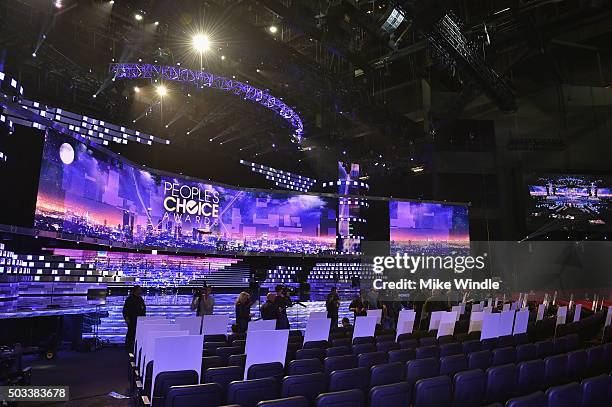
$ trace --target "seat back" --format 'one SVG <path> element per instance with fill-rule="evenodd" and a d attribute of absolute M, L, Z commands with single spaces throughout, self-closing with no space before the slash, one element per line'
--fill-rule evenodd
<path fill-rule="evenodd" d="M 349 347 L 350 348 L 352 343 L 350 338 L 339 338 L 337 339 L 333 339 L 332 342 L 332 347 L 345 346 Z"/>
<path fill-rule="evenodd" d="M 591 376 L 599 374 L 604 373 L 605 367 L 605 357 L 604 348 L 601 346 L 598 346 L 587 349 L 587 373 Z"/>
<path fill-rule="evenodd" d="M 388 361 L 391 363 L 398 362 L 402 363 L 406 363 L 410 360 L 416 359 L 416 351 L 413 349 L 402 349 L 400 350 L 393 350 L 388 353 Z"/>
<path fill-rule="evenodd" d="M 226 364 L 228 360 L 231 355 L 235 355 L 243 353 L 243 349 L 240 347 L 218 347 L 215 352 L 217 356 L 221 357 Z"/>
<path fill-rule="evenodd" d="M 188 385 L 194 385 L 199 383 L 199 378 L 197 372 L 193 370 L 183 370 L 179 371 L 167 371 L 158 373 L 156 377 L 153 390 L 152 405 L 157 406 L 163 406 L 165 403 L 165 398 L 169 391 L 171 386 Z"/>
<path fill-rule="evenodd" d="M 288 368 L 288 375 L 298 375 L 305 374 L 323 372 L 323 366 L 321 362 L 317 357 L 312 359 L 308 359 L 294 360 L 289 363 Z"/>
<path fill-rule="evenodd" d="M 376 345 L 372 343 L 363 343 L 361 344 L 357 344 L 353 345 L 352 351 L 353 355 L 357 356 L 361 354 L 368 353 L 376 352 Z M 358 339 L 360 338 L 355 338 Z"/>
<path fill-rule="evenodd" d="M 327 390 L 327 383 L 326 376 L 321 372 L 316 373 L 297 375 L 293 375 L 287 376 L 283 379 L 281 389 L 281 397 L 304 396 L 312 406 L 317 396 Z"/>
<path fill-rule="evenodd" d="M 388 352 L 392 350 L 399 350 L 400 348 L 400 344 L 396 342 L 392 341 L 387 341 L 383 342 L 377 342 L 376 347 L 377 351 L 384 352 Z"/>
<path fill-rule="evenodd" d="M 209 383 L 207 384 L 183 385 L 170 387 L 165 399 L 164 407 L 215 407 L 222 404 L 224 400 L 223 388 L 218 383 Z"/>
<path fill-rule="evenodd" d="M 452 394 L 451 381 L 449 377 L 444 375 L 431 378 L 421 379 L 416 382 L 415 388 L 414 407 L 427 407 L 450 406 L 452 399 Z"/>
<path fill-rule="evenodd" d="M 299 396 L 285 398 L 279 399 L 262 401 L 257 404 L 257 407 L 308 407 L 309 405 L 308 401 L 305 397 Z"/>
<path fill-rule="evenodd" d="M 432 346 L 423 346 L 416 348 L 416 359 L 433 358 L 437 358 L 440 356 L 440 352 L 438 346 L 434 345 L 430 345 Z"/>
<path fill-rule="evenodd" d="M 337 346 L 335 347 L 331 347 L 326 349 L 326 357 L 338 356 L 349 355 L 351 354 L 351 349 L 347 346 Z"/>
<path fill-rule="evenodd" d="M 486 338 L 488 339 L 481 340 L 481 349 L 484 350 L 492 350 L 496 348 L 498 343 L 498 338 Z"/>
<path fill-rule="evenodd" d="M 491 364 L 491 352 L 488 350 L 480 350 L 482 351 L 475 352 L 468 354 L 468 369 L 479 369 L 486 370 Z"/>
<path fill-rule="evenodd" d="M 252 380 L 252 379 L 271 378 L 278 380 L 283 376 L 284 372 L 284 368 L 282 363 L 278 362 L 272 362 L 270 363 L 254 364 L 249 367 L 247 374 L 247 379 Z"/>
<path fill-rule="evenodd" d="M 480 369 L 473 369 L 460 372 L 454 375 L 453 382 L 454 386 L 453 401 L 453 407 L 480 407 L 485 394 L 486 384 L 486 377 L 484 371 Z"/>
<path fill-rule="evenodd" d="M 500 336 L 498 339 L 497 348 L 503 348 L 507 347 L 514 346 L 514 339 L 512 335 L 503 335 L 505 336 Z"/>
<path fill-rule="evenodd" d="M 466 370 L 468 370 L 468 365 L 467 358 L 463 354 L 441 357 L 440 360 L 440 375 L 447 375 L 453 377 L 455 373 Z"/>
<path fill-rule="evenodd" d="M 346 391 L 324 393 L 319 395 L 316 400 L 316 407 L 345 407 L 349 406 L 354 407 L 363 407 L 365 402 L 363 391 L 357 390 L 344 390 Z"/>
<path fill-rule="evenodd" d="M 523 362 L 522 362 L 517 365 L 518 373 L 518 394 L 527 394 L 544 389 L 545 366 L 543 361 L 539 359 Z"/>
<path fill-rule="evenodd" d="M 554 354 L 554 343 L 550 340 L 542 340 L 544 341 L 539 341 L 535 343 L 536 349 L 536 357 L 542 359 L 543 359 Z"/>
<path fill-rule="evenodd" d="M 567 353 L 567 364 L 568 378 L 569 380 L 580 381 L 584 376 L 586 372 L 587 364 L 587 353 L 583 350 L 575 350 Z"/>
<path fill-rule="evenodd" d="M 548 401 L 548 406 L 555 407 L 573 407 L 580 406 L 582 401 L 582 388 L 577 382 L 549 388 L 546 392 L 546 394 Z"/>
<path fill-rule="evenodd" d="M 324 363 L 324 371 L 327 376 L 332 372 L 336 370 L 350 369 L 356 367 L 356 358 L 351 355 L 341 356 L 331 357 L 325 358 Z"/>
<path fill-rule="evenodd" d="M 480 351 L 482 350 L 480 341 L 476 340 L 468 340 L 462 343 L 462 352 L 467 355 L 467 354 Z"/>
<path fill-rule="evenodd" d="M 407 339 L 400 342 L 399 341 L 400 347 L 400 349 L 416 349 L 418 346 L 419 348 L 418 340 L 416 339 Z"/>
<path fill-rule="evenodd" d="M 329 345 L 328 341 L 324 340 L 319 340 L 317 341 L 309 341 L 304 343 L 303 345 L 303 349 L 326 349 Z"/>
<path fill-rule="evenodd" d="M 337 370 L 332 372 L 329 378 L 329 391 L 332 392 L 355 389 L 358 389 L 364 392 L 364 394 L 368 391 L 369 383 L 369 369 L 364 367 L 355 368 L 342 370 Z"/>
<path fill-rule="evenodd" d="M 454 335 L 445 335 L 437 338 L 437 342 L 439 346 L 441 346 L 445 344 L 453 343 L 455 340 L 453 336 Z"/>
<path fill-rule="evenodd" d="M 568 373 L 567 370 L 567 356 L 564 354 L 548 357 L 544 360 L 545 368 L 545 383 L 546 387 L 556 386 L 567 382 Z"/>
<path fill-rule="evenodd" d="M 373 352 L 369 353 L 365 353 L 361 354 L 357 357 L 357 367 L 364 367 L 368 369 L 375 365 L 384 364 L 388 362 L 388 354 L 385 352 Z"/>
<path fill-rule="evenodd" d="M 612 376 L 604 374 L 583 380 L 581 385 L 582 389 L 582 407 L 597 407 L 606 405 L 610 403 L 612 382 Z"/>
<path fill-rule="evenodd" d="M 216 342 L 221 343 L 219 342 L 227 343 L 227 339 L 226 335 L 222 334 L 213 334 L 209 335 L 204 335 L 204 342 Z"/>
<path fill-rule="evenodd" d="M 515 364 L 507 364 L 505 365 L 497 366 L 487 369 L 486 374 L 487 382 L 485 394 L 485 402 L 503 402 L 515 395 L 517 386 L 517 370 Z"/>
<path fill-rule="evenodd" d="M 538 391 L 531 394 L 524 396 L 511 399 L 507 402 L 506 407 L 545 407 L 547 404 L 547 399 L 545 393 Z"/>
<path fill-rule="evenodd" d="M 308 359 L 317 358 L 322 360 L 324 357 L 325 353 L 323 349 L 316 348 L 312 348 L 310 349 L 300 349 L 296 351 L 295 358 L 296 360 L 303 359 Z"/>
<path fill-rule="evenodd" d="M 451 342 L 453 343 L 448 343 L 441 345 L 440 346 L 439 353 L 440 351 L 440 357 L 442 357 L 454 355 L 458 355 L 463 353 L 463 349 L 462 344 L 461 344 L 457 342 Z"/>
<path fill-rule="evenodd" d="M 555 354 L 559 354 L 567 352 L 568 342 L 568 341 L 566 336 L 562 336 L 556 338 L 553 343 L 554 347 L 554 352 Z"/>
<path fill-rule="evenodd" d="M 371 387 L 397 383 L 402 381 L 404 377 L 405 369 L 405 365 L 399 361 L 394 363 L 389 363 L 377 365 L 373 366 L 370 370 L 370 385 Z"/>
<path fill-rule="evenodd" d="M 228 358 L 228 363 L 227 361 L 228 366 L 239 366 L 243 368 L 243 370 L 246 364 L 246 354 L 233 354 L 235 355 L 230 355 Z"/>
<path fill-rule="evenodd" d="M 496 366 L 510 363 L 514 363 L 516 359 L 516 352 L 514 347 L 510 346 L 502 348 L 494 349 L 492 352 L 492 366 Z"/>
<path fill-rule="evenodd" d="M 243 407 L 255 407 L 257 403 L 263 400 L 270 400 L 278 398 L 279 393 L 277 380 L 270 378 L 263 378 L 259 379 L 236 381 L 230 383 L 227 392 L 227 404 L 237 404 Z"/>
<path fill-rule="evenodd" d="M 396 339 L 398 343 L 403 341 L 408 340 L 415 339 L 415 337 L 414 333 L 405 333 L 398 335 L 397 339 Z"/>
<path fill-rule="evenodd" d="M 353 339 L 352 343 L 353 345 L 366 344 L 375 344 L 375 340 L 374 337 L 370 336 L 366 337 L 358 337 Z"/>
<path fill-rule="evenodd" d="M 228 367 L 210 368 L 205 372 L 204 379 L 204 383 L 215 383 L 219 384 L 222 388 L 223 394 L 225 394 L 229 383 L 233 381 L 242 380 L 244 376 L 244 371 L 242 367 L 236 366 L 230 366 Z"/>
<path fill-rule="evenodd" d="M 523 344 L 516 347 L 516 361 L 519 362 L 533 360 L 537 358 L 536 345 L 529 343 L 527 344 Z"/>
<path fill-rule="evenodd" d="M 225 366 L 224 360 L 221 357 L 217 356 L 206 356 L 202 358 L 202 365 L 201 370 L 203 375 L 204 374 L 208 368 Z"/>
<path fill-rule="evenodd" d="M 439 362 L 437 358 L 428 358 L 426 359 L 418 359 L 412 360 L 407 363 L 406 370 L 406 380 L 411 386 L 415 384 L 419 379 L 434 377 L 439 375 Z"/>
<path fill-rule="evenodd" d="M 515 347 L 516 346 L 529 343 L 530 342 L 529 337 L 527 333 L 519 333 L 521 334 L 517 334 L 513 335 L 514 343 Z"/>
<path fill-rule="evenodd" d="M 434 337 L 423 337 L 418 340 L 419 344 L 419 347 L 438 345 L 438 342 L 436 338 Z"/>
<path fill-rule="evenodd" d="M 412 400 L 412 387 L 404 382 L 399 382 L 397 383 L 375 386 L 372 387 L 369 393 L 370 407 L 379 407 L 402 406 L 409 406 Z"/>

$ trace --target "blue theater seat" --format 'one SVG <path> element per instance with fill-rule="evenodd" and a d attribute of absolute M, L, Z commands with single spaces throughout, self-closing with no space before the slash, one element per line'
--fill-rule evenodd
<path fill-rule="evenodd" d="M 457 373 L 461 371 L 468 370 L 468 365 L 467 358 L 463 354 L 441 357 L 440 360 L 440 375 L 447 375 L 453 377 L 455 373 Z"/>
<path fill-rule="evenodd" d="M 362 391 L 358 390 L 348 390 L 344 391 L 324 393 L 319 395 L 316 400 L 316 407 L 363 407 L 365 403 L 364 395 Z"/>
<path fill-rule="evenodd" d="M 554 340 L 554 353 L 558 355 L 567 352 L 568 345 L 568 341 L 567 337 L 563 336 L 559 337 Z"/>
<path fill-rule="evenodd" d="M 413 333 L 405 333 L 398 335 L 396 342 L 397 341 L 398 343 L 406 340 L 410 340 L 415 339 L 415 334 Z"/>
<path fill-rule="evenodd" d="M 418 343 L 417 339 L 407 339 L 409 340 L 404 340 L 400 342 L 399 341 L 400 347 L 400 349 L 415 349 L 419 346 Z"/>
<path fill-rule="evenodd" d="M 308 359 L 317 358 L 322 360 L 324 356 L 325 353 L 323 349 L 316 348 L 312 348 L 310 349 L 301 349 L 296 351 L 295 359 L 297 360 L 302 359 Z"/>
<path fill-rule="evenodd" d="M 567 382 L 568 373 L 567 368 L 567 356 L 564 354 L 548 357 L 544 360 L 545 368 L 545 386 L 548 387 L 560 385 Z"/>
<path fill-rule="evenodd" d="M 171 386 L 166 396 L 164 407 L 215 407 L 221 405 L 224 399 L 223 389 L 219 384 L 213 383 L 207 384 L 188 385 L 178 386 Z"/>
<path fill-rule="evenodd" d="M 341 338 L 337 339 L 333 339 L 332 342 L 332 347 L 344 346 L 351 347 L 352 343 L 350 338 Z"/>
<path fill-rule="evenodd" d="M 582 389 L 582 407 L 597 407 L 601 406 L 612 405 L 612 377 L 608 375 L 604 374 L 599 376 L 594 377 L 583 380 L 581 385 Z"/>
<path fill-rule="evenodd" d="M 204 341 L 205 343 L 210 342 L 215 342 L 222 343 L 220 342 L 227 344 L 227 339 L 226 335 L 222 334 L 214 334 L 210 335 L 204 335 Z"/>
<path fill-rule="evenodd" d="M 606 367 L 605 362 L 605 357 L 604 350 L 603 346 L 596 346 L 591 348 L 587 349 L 587 373 L 592 376 L 597 374 L 604 373 Z"/>
<path fill-rule="evenodd" d="M 516 347 L 516 361 L 519 362 L 533 360 L 537 358 L 536 346 L 530 343 L 526 344 L 520 345 Z"/>
<path fill-rule="evenodd" d="M 324 371 L 327 376 L 332 372 L 336 370 L 350 369 L 356 367 L 356 358 L 350 354 L 345 356 L 341 356 L 331 357 L 325 358 L 324 363 Z"/>
<path fill-rule="evenodd" d="M 311 358 L 313 359 L 308 359 L 294 360 L 289 363 L 288 368 L 288 375 L 297 375 L 313 373 L 323 372 L 323 366 L 321 362 L 318 358 Z"/>
<path fill-rule="evenodd" d="M 451 342 L 453 343 L 449 343 L 441 345 L 440 346 L 440 357 L 442 357 L 454 355 L 458 355 L 463 353 L 463 349 L 462 344 L 455 342 Z"/>
<path fill-rule="evenodd" d="M 166 397 L 169 391 L 172 386 L 191 385 L 195 385 L 199 383 L 199 378 L 197 372 L 193 370 L 182 370 L 180 371 L 175 371 L 161 372 L 157 374 L 154 385 L 151 403 L 154 407 L 164 406 Z"/>
<path fill-rule="evenodd" d="M 399 361 L 394 363 L 389 363 L 377 365 L 373 366 L 370 371 L 370 385 L 371 387 L 397 383 L 402 381 L 404 377 L 405 369 L 405 365 Z"/>
<path fill-rule="evenodd" d="M 373 386 L 369 392 L 370 402 L 370 407 L 381 407 L 404 406 L 409 406 L 412 400 L 412 388 L 408 383 L 402 382 L 397 383 L 377 386 Z"/>
<path fill-rule="evenodd" d="M 375 341 L 374 337 L 370 336 L 366 337 L 360 337 L 354 338 L 352 343 L 353 345 L 368 344 L 374 344 L 375 346 Z"/>
<path fill-rule="evenodd" d="M 375 365 L 384 364 L 388 362 L 388 354 L 385 352 L 373 352 L 369 353 L 365 353 L 361 354 L 357 357 L 357 367 L 364 367 L 368 369 Z"/>
<path fill-rule="evenodd" d="M 522 334 L 517 334 L 513 335 L 514 343 L 515 347 L 516 346 L 529 343 L 529 337 L 527 333 L 520 333 Z"/>
<path fill-rule="evenodd" d="M 481 349 L 484 350 L 492 350 L 496 348 L 498 343 L 498 338 L 486 338 L 488 339 L 481 340 Z"/>
<path fill-rule="evenodd" d="M 414 407 L 435 407 L 450 406 L 452 399 L 451 379 L 447 376 L 443 375 L 437 377 L 422 379 L 417 381 L 415 386 Z"/>
<path fill-rule="evenodd" d="M 554 343 L 550 340 L 542 340 L 544 341 L 539 341 L 535 343 L 536 349 L 536 354 L 537 358 L 543 359 L 554 354 Z"/>
<path fill-rule="evenodd" d="M 332 372 L 329 378 L 329 391 L 332 392 L 355 389 L 359 389 L 365 393 L 369 390 L 369 369 L 364 367 L 355 368 L 342 370 L 337 370 Z"/>
<path fill-rule="evenodd" d="M 318 373 L 307 374 L 287 376 L 283 379 L 281 389 L 281 397 L 285 397 L 302 396 L 306 397 L 310 404 L 312 405 L 319 394 L 327 391 L 327 380 L 325 375 L 322 372 Z"/>
<path fill-rule="evenodd" d="M 352 350 L 353 355 L 357 356 L 361 354 L 368 353 L 376 352 L 376 345 L 372 343 L 364 343 L 362 344 L 357 344 L 353 345 Z"/>
<path fill-rule="evenodd" d="M 498 339 L 497 348 L 503 348 L 507 347 L 514 346 L 514 339 L 512 335 L 506 335 L 504 336 L 500 336 Z"/>
<path fill-rule="evenodd" d="M 515 395 L 517 387 L 517 370 L 515 364 L 509 364 L 505 365 L 497 366 L 487 369 L 486 374 L 487 382 L 485 394 L 485 401 L 489 403 L 492 402 L 503 402 Z"/>
<path fill-rule="evenodd" d="M 542 391 L 538 391 L 531 394 L 524 396 L 511 399 L 507 402 L 506 407 L 547 407 L 547 397 Z"/>
<path fill-rule="evenodd" d="M 584 377 L 586 373 L 587 363 L 587 353 L 583 350 L 576 350 L 571 352 L 567 353 L 567 362 L 568 378 L 569 380 L 580 381 Z"/>
<path fill-rule="evenodd" d="M 218 356 L 207 356 L 202 358 L 202 365 L 201 370 L 203 374 L 205 373 L 208 368 L 225 366 L 224 362 L 222 358 Z"/>
<path fill-rule="evenodd" d="M 546 392 L 546 394 L 548 401 L 548 407 L 576 407 L 581 405 L 582 401 L 582 391 L 581 387 L 577 382 L 549 388 Z"/>
<path fill-rule="evenodd" d="M 418 359 L 431 358 L 438 358 L 440 355 L 438 346 L 432 345 L 430 346 L 423 346 L 416 348 L 416 358 Z"/>
<path fill-rule="evenodd" d="M 545 366 L 543 361 L 539 359 L 523 362 L 522 362 L 517 365 L 518 373 L 518 394 L 525 395 L 540 390 L 544 389 Z"/>
<path fill-rule="evenodd" d="M 437 338 L 437 342 L 440 347 L 443 345 L 447 344 L 452 343 L 455 341 L 454 337 L 451 335 L 445 335 Z"/>
<path fill-rule="evenodd" d="M 243 368 L 243 370 L 246 364 L 246 354 L 235 354 L 229 356 L 228 359 L 227 365 L 230 366 L 239 366 Z"/>
<path fill-rule="evenodd" d="M 227 363 L 230 356 L 233 355 L 241 354 L 243 353 L 243 349 L 239 347 L 218 347 L 215 352 L 217 356 L 221 357 L 225 364 L 226 363 Z"/>
<path fill-rule="evenodd" d="M 418 359 L 409 361 L 406 366 L 406 380 L 410 385 L 414 385 L 419 379 L 434 377 L 439 375 L 439 362 L 437 358 L 428 358 L 426 359 Z"/>
<path fill-rule="evenodd" d="M 378 342 L 376 346 L 377 350 L 377 351 L 384 352 L 388 352 L 392 350 L 399 350 L 400 348 L 400 344 L 396 342 L 392 341 L 387 341 L 385 342 Z"/>
<path fill-rule="evenodd" d="M 453 379 L 454 389 L 453 400 L 452 407 L 480 407 L 485 394 L 486 384 L 486 377 L 484 372 L 480 369 L 474 369 L 461 372 L 455 374 Z"/>
<path fill-rule="evenodd" d="M 329 346 L 328 341 L 324 340 L 320 340 L 318 341 L 309 341 L 304 343 L 303 345 L 303 349 L 325 349 Z"/>
<path fill-rule="evenodd" d="M 406 363 L 410 360 L 414 360 L 416 357 L 416 351 L 413 349 L 403 349 L 399 350 L 389 351 L 388 360 L 391 363 L 397 362 Z"/>
<path fill-rule="evenodd" d="M 603 345 L 604 349 L 604 355 L 605 365 L 608 366 L 612 366 L 612 342 Z"/>
<path fill-rule="evenodd" d="M 211 368 L 206 371 L 204 378 L 204 383 L 218 383 L 222 388 L 224 394 L 225 394 L 229 383 L 233 381 L 242 380 L 244 376 L 244 371 L 242 367 L 234 366 L 227 367 Z"/>
<path fill-rule="evenodd" d="M 238 340 L 234 340 L 231 342 L 231 346 L 234 347 L 240 347 L 244 352 L 244 350 L 246 346 L 246 340 L 242 339 Z"/>
<path fill-rule="evenodd" d="M 326 357 L 340 356 L 349 355 L 351 354 L 351 349 L 347 346 L 334 346 L 336 347 L 331 347 L 326 349 Z"/>
<path fill-rule="evenodd" d="M 480 341 L 476 340 L 469 340 L 462 343 L 462 349 L 463 353 L 467 355 L 467 354 L 480 351 L 482 350 Z"/>
<path fill-rule="evenodd" d="M 299 396 L 284 398 L 280 399 L 260 401 L 257 405 L 257 407 L 308 407 L 309 405 L 308 401 L 305 397 Z"/>
<path fill-rule="evenodd" d="M 514 347 L 508 346 L 510 347 L 505 347 L 492 350 L 492 363 L 491 361 L 492 366 L 497 366 L 516 362 L 516 351 Z"/>
<path fill-rule="evenodd" d="M 272 362 L 270 363 L 254 364 L 249 367 L 247 374 L 247 379 L 252 380 L 250 379 L 273 378 L 280 381 L 284 373 L 284 368 L 282 363 L 278 362 Z"/>
<path fill-rule="evenodd" d="M 434 337 L 423 337 L 418 340 L 419 344 L 419 347 L 432 346 L 437 346 L 438 344 L 438 342 L 436 338 Z"/>
<path fill-rule="evenodd" d="M 385 335 L 381 335 L 375 336 L 375 340 L 376 344 L 386 342 L 394 342 L 395 340 L 395 335 L 389 334 L 383 334 Z"/>
<path fill-rule="evenodd" d="M 483 350 L 481 351 L 475 352 L 468 354 L 468 369 L 480 369 L 485 370 L 491 366 L 491 351 L 487 350 Z"/>
<path fill-rule="evenodd" d="M 261 379 L 246 380 L 240 381 L 235 381 L 229 384 L 227 392 L 227 403 L 240 405 L 242 407 L 255 407 L 261 400 L 270 400 L 278 398 L 279 394 L 279 389 L 277 381 L 271 378 L 263 378 Z"/>
<path fill-rule="evenodd" d="M 223 341 L 224 342 L 204 342 L 204 349 L 206 353 L 210 356 L 214 356 L 217 348 L 223 347 L 227 347 L 227 342 Z"/>

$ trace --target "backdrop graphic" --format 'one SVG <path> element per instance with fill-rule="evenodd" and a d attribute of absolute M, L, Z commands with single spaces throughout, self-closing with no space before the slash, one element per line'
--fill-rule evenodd
<path fill-rule="evenodd" d="M 169 249 L 187 248 L 213 252 L 276 252 L 318 254 L 334 251 L 336 246 L 336 199 L 321 196 L 234 189 L 212 183 L 164 174 L 139 167 L 110 153 L 86 145 L 54 131 L 46 131 L 35 217 L 35 228 L 127 243 L 140 247 L 155 247 Z"/>
<path fill-rule="evenodd" d="M 400 253 L 441 254 L 456 250 L 465 250 L 470 248 L 469 237 L 468 206 L 462 205 L 422 202 L 398 201 L 389 201 L 390 229 L 390 240 L 391 254 Z"/>

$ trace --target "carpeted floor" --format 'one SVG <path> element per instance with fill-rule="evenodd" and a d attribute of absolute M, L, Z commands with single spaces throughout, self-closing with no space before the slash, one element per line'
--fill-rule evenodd
<path fill-rule="evenodd" d="M 111 391 L 128 396 L 127 363 L 128 359 L 126 351 L 121 347 L 110 347 L 91 352 L 60 351 L 54 360 L 48 361 L 35 357 L 24 358 L 23 365 L 32 367 L 32 385 L 62 385 L 69 386 L 70 402 L 66 403 L 27 403 L 27 406 L 54 405 L 87 407 L 116 406 L 130 406 L 130 399 L 117 399 L 108 395 Z"/>

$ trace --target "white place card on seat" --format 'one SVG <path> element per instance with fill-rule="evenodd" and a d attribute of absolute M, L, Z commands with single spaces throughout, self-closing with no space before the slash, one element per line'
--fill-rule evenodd
<path fill-rule="evenodd" d="M 202 321 L 202 317 L 195 316 L 181 317 L 180 316 L 175 318 L 176 325 L 178 325 L 180 329 L 188 331 L 190 335 L 197 335 L 201 334 Z"/>
<path fill-rule="evenodd" d="M 198 376 L 198 381 L 201 381 L 202 352 L 203 346 L 203 335 L 182 335 L 184 336 L 166 337 L 168 336 L 155 338 L 153 353 L 154 353 L 153 374 L 153 378 L 150 397 L 151 396 L 155 385 L 156 378 L 159 373 L 169 371 L 194 370 Z"/>
<path fill-rule="evenodd" d="M 203 315 L 202 332 L 203 335 L 223 335 L 227 334 L 229 321 L 229 314 L 221 314 L 217 315 Z"/>
<path fill-rule="evenodd" d="M 401 310 L 399 314 L 397 326 L 396 331 L 396 341 L 400 334 L 407 333 L 412 333 L 414 328 L 414 324 L 416 316 L 416 312 L 413 310 Z"/>
<path fill-rule="evenodd" d="M 545 304 L 540 304 L 539 303 L 537 312 L 536 321 L 544 320 L 543 319 L 544 315 L 546 306 Z"/>
<path fill-rule="evenodd" d="M 377 324 L 380 324 L 382 319 L 382 309 L 375 309 L 373 310 L 367 310 L 367 316 L 375 316 L 377 319 Z"/>
<path fill-rule="evenodd" d="M 309 319 L 316 318 L 327 318 L 327 312 L 325 311 L 311 311 L 309 315 Z"/>
<path fill-rule="evenodd" d="M 438 328 L 440 323 L 440 319 L 443 313 L 447 312 L 445 311 L 435 311 L 431 313 L 429 327 L 428 331 L 437 330 Z"/>
<path fill-rule="evenodd" d="M 374 316 L 357 316 L 356 319 L 352 337 L 354 341 L 354 339 L 360 337 L 374 337 L 375 330 L 377 318 Z"/>
<path fill-rule="evenodd" d="M 512 335 L 514 323 L 515 315 L 515 310 L 508 310 L 500 313 L 500 318 L 498 330 L 498 336 Z"/>
<path fill-rule="evenodd" d="M 576 304 L 574 311 L 574 313 L 573 322 L 577 322 L 579 321 L 581 316 L 581 312 L 582 304 Z"/>
<path fill-rule="evenodd" d="M 328 340 L 330 331 L 331 323 L 331 318 L 312 318 L 312 317 L 308 319 L 304 336 L 304 343 L 308 342 L 324 340 Z"/>
<path fill-rule="evenodd" d="M 190 334 L 185 330 L 167 331 L 149 331 L 145 340 L 145 345 L 143 349 L 143 360 L 141 373 L 142 383 L 144 385 L 146 381 L 146 366 L 149 362 L 153 361 L 155 366 L 155 339 L 162 337 L 167 337 L 184 336 Z"/>
<path fill-rule="evenodd" d="M 561 325 L 566 323 L 567 313 L 567 306 L 559 306 L 557 312 L 557 316 L 556 325 Z"/>
<path fill-rule="evenodd" d="M 513 332 L 514 335 L 519 334 L 526 333 L 527 331 L 528 324 L 529 318 L 529 311 L 527 310 L 521 310 L 515 314 L 515 318 Z"/>
<path fill-rule="evenodd" d="M 469 333 L 477 331 L 482 331 L 482 325 L 484 316 L 484 312 L 480 311 L 481 312 L 472 312 L 470 316 Z"/>
<path fill-rule="evenodd" d="M 496 313 L 484 313 L 484 315 L 482 323 L 481 340 L 498 337 L 498 332 L 500 320 L 500 315 L 502 314 Z"/>
<path fill-rule="evenodd" d="M 244 379 L 247 379 L 249 367 L 255 364 L 279 362 L 285 366 L 285 361 L 287 349 L 289 330 L 256 330 L 248 333 L 245 346 L 246 360 L 244 375 Z"/>
<path fill-rule="evenodd" d="M 453 335 L 458 313 L 454 311 L 444 312 L 441 316 L 437 333 L 437 337 L 449 335 Z"/>
<path fill-rule="evenodd" d="M 256 321 L 249 321 L 247 329 L 247 332 L 257 331 L 264 330 L 268 331 L 269 330 L 275 330 L 276 326 L 276 320 L 258 320 Z"/>

